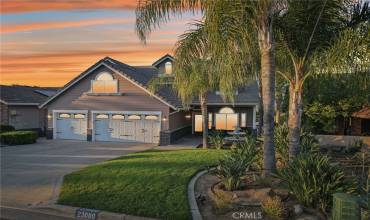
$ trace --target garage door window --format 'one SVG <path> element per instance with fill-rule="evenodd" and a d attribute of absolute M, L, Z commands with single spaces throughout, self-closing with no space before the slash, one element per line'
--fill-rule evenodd
<path fill-rule="evenodd" d="M 71 118 L 71 115 L 66 113 L 60 113 L 59 116 L 59 118 Z"/>
<path fill-rule="evenodd" d="M 75 114 L 74 117 L 76 119 L 84 119 L 85 117 L 85 115 L 83 114 Z"/>
<path fill-rule="evenodd" d="M 99 114 L 95 117 L 98 119 L 108 119 L 109 117 L 109 115 L 107 114 Z"/>
<path fill-rule="evenodd" d="M 117 120 L 124 120 L 125 119 L 124 115 L 118 114 L 115 115 L 114 116 L 113 114 L 112 119 Z"/>
<path fill-rule="evenodd" d="M 160 118 L 156 115 L 148 115 L 144 117 L 146 118 L 144 119 L 149 120 L 157 120 Z"/>
<path fill-rule="evenodd" d="M 141 118 L 141 116 L 139 115 L 129 115 L 128 118 L 130 120 L 140 120 Z"/>

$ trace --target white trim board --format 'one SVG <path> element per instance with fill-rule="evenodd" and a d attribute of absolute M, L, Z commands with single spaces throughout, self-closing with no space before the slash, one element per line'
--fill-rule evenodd
<path fill-rule="evenodd" d="M 104 61 L 99 61 L 102 62 L 84 74 L 79 77 L 69 85 L 58 92 L 58 93 L 51 97 L 42 104 L 38 106 L 40 107 L 38 108 L 42 108 L 57 97 L 74 85 L 81 80 L 90 74 L 95 70 L 100 67 L 103 66 L 111 70 L 115 73 L 121 76 L 136 86 L 142 89 L 148 94 L 151 96 L 152 96 L 173 109 L 176 110 L 177 108 L 153 93 L 149 91 L 145 88 L 125 75 L 125 74 L 115 69 L 104 63 Z"/>
<path fill-rule="evenodd" d="M 42 108 L 51 101 L 53 100 L 65 91 L 67 90 L 82 79 L 84 78 L 99 67 L 101 66 L 103 61 L 98 61 L 101 62 L 101 63 L 96 66 L 79 77 L 69 85 L 58 92 L 54 95 L 52 96 L 39 106 L 39 108 Z"/>
<path fill-rule="evenodd" d="M 174 59 L 171 55 L 167 54 L 165 55 L 158 60 L 153 63 L 152 66 L 156 66 L 162 62 L 166 59 L 168 59 L 166 58 L 170 59 L 173 63 Z"/>

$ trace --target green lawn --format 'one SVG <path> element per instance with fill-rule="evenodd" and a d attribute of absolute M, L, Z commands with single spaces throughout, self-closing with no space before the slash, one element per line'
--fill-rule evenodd
<path fill-rule="evenodd" d="M 195 149 L 193 150 L 163 151 L 155 150 L 132 154 L 85 168 L 81 171 L 75 172 L 65 176 L 58 202 L 61 204 L 109 211 L 134 215 L 159 218 L 164 219 L 191 219 L 187 197 L 187 185 L 193 175 L 198 171 L 216 163 L 226 151 L 218 150 L 209 150 Z"/>

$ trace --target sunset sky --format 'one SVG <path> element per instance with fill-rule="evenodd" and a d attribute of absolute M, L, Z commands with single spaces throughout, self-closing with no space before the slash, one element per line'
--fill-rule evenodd
<path fill-rule="evenodd" d="M 189 27 L 188 22 L 199 19 L 200 15 L 187 14 L 168 23 L 164 24 L 150 36 L 145 46 L 140 42 L 135 32 L 135 14 L 136 0 L 1 0 L 1 73 L 0 84 L 15 84 L 45 86 L 62 86 L 75 76 L 83 71 L 103 57 L 109 56 L 130 65 L 149 65 L 154 61 L 167 53 L 171 53 L 178 36 L 183 33 Z"/>

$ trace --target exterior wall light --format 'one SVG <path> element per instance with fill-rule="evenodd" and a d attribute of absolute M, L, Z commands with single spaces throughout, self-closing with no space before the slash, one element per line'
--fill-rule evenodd
<path fill-rule="evenodd" d="M 163 121 L 167 121 L 167 117 L 165 115 L 162 119 Z"/>
<path fill-rule="evenodd" d="M 190 116 L 189 114 L 185 116 L 186 119 L 190 119 L 191 118 L 191 114 Z"/>
<path fill-rule="evenodd" d="M 47 117 L 48 119 L 52 119 L 52 114 L 48 114 Z"/>

